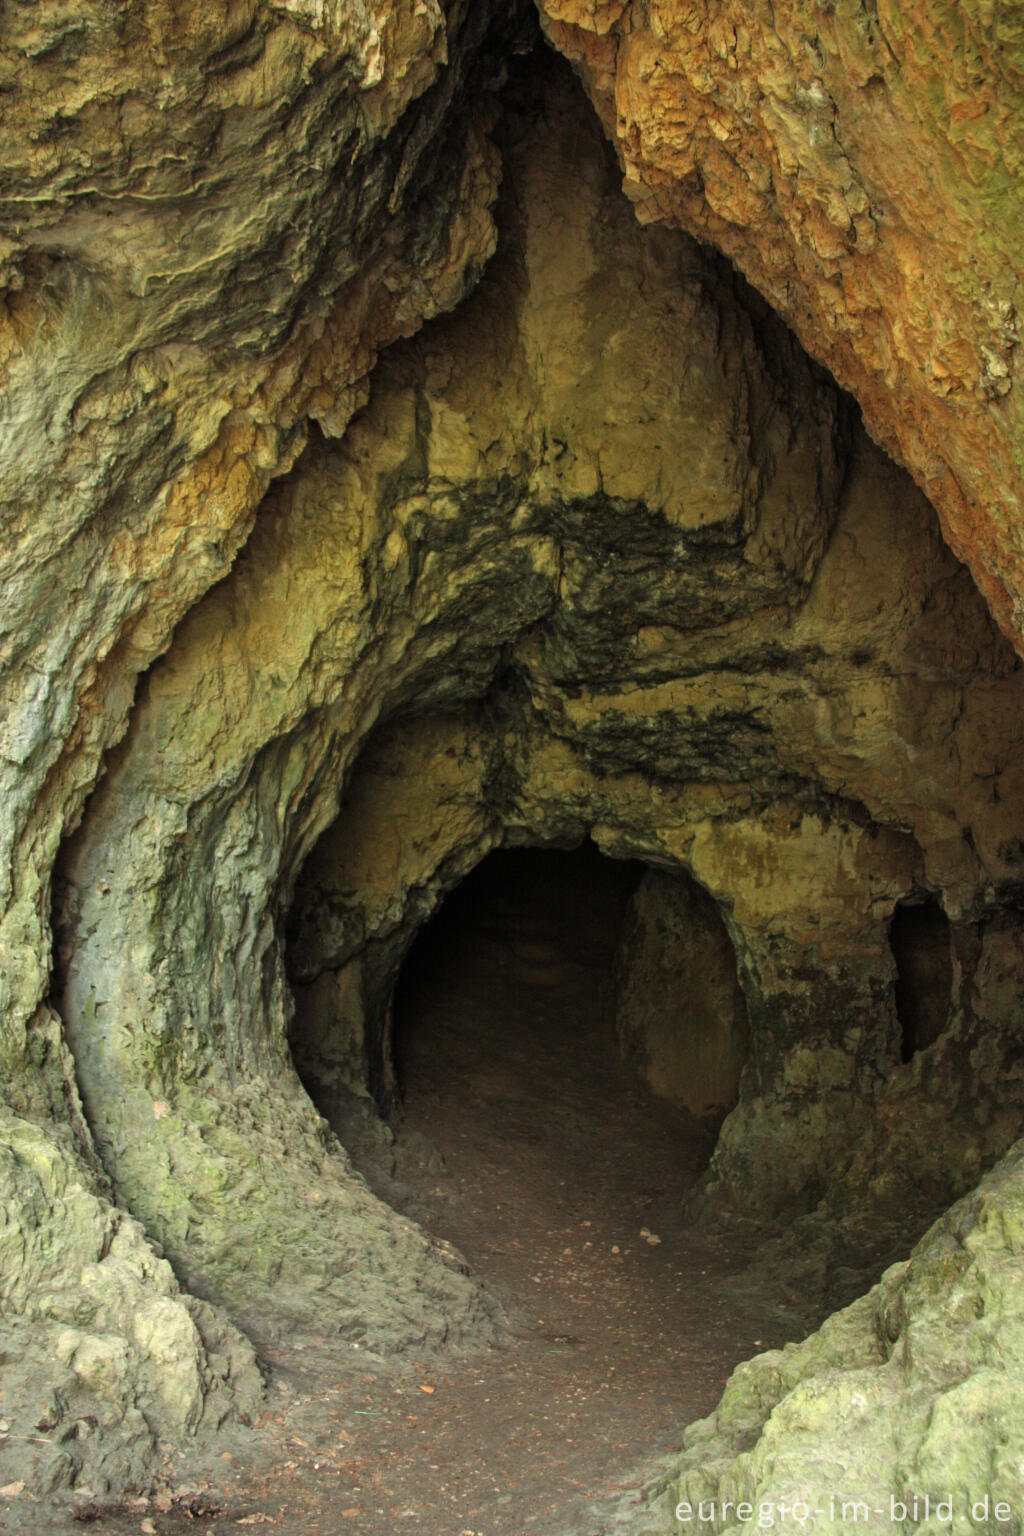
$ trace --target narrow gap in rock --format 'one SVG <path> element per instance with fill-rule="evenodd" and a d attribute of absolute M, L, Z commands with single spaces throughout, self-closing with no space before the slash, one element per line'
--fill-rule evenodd
<path fill-rule="evenodd" d="M 936 897 L 931 896 L 917 904 L 901 903 L 894 911 L 889 933 L 896 966 L 895 1003 L 901 1031 L 901 1056 L 904 1063 L 909 1062 L 916 1052 L 934 1043 L 942 1033 L 948 1021 L 953 980 L 950 922 Z"/>

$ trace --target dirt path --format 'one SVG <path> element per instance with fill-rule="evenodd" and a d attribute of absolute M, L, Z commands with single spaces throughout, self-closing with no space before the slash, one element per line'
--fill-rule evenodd
<path fill-rule="evenodd" d="M 238 1440 L 197 1483 L 182 1484 L 168 1467 L 169 1494 L 74 1530 L 220 1536 L 255 1528 L 285 1536 L 396 1536 L 602 1536 L 621 1528 L 657 1461 L 678 1447 L 682 1426 L 713 1408 L 732 1365 L 760 1347 L 778 1345 L 797 1330 L 769 1301 L 724 1282 L 741 1260 L 687 1232 L 679 1217 L 679 1198 L 707 1155 L 707 1147 L 624 1074 L 600 1025 L 601 977 L 596 966 L 570 961 L 550 935 L 505 937 L 483 931 L 460 953 L 443 949 L 421 984 L 402 1064 L 408 1089 L 395 1146 L 369 1136 L 357 1153 L 374 1187 L 460 1249 L 506 1310 L 509 1344 L 467 1363 L 387 1362 L 367 1353 L 308 1340 L 267 1349 L 272 1382 L 258 1442 Z"/>

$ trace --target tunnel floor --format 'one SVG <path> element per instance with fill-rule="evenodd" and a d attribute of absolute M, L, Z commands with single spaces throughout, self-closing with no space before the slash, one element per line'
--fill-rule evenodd
<path fill-rule="evenodd" d="M 682 1426 L 712 1410 L 734 1364 L 750 1354 L 800 1336 L 802 1329 L 744 1269 L 743 1249 L 686 1230 L 679 1199 L 708 1159 L 709 1140 L 659 1101 L 619 1063 L 608 1016 L 604 940 L 581 947 L 577 909 L 506 925 L 470 891 L 464 906 L 478 918 L 434 933 L 402 999 L 400 1062 L 405 1091 L 393 1141 L 366 1112 L 347 1129 L 354 1160 L 379 1194 L 459 1249 L 505 1310 L 508 1344 L 467 1362 L 389 1361 L 286 1339 L 267 1350 L 273 1376 L 258 1461 L 250 1447 L 214 1469 L 202 1494 L 220 1511 L 202 1529 L 223 1533 L 261 1518 L 287 1536 L 335 1536 L 349 1529 L 371 1536 L 596 1536 L 645 1528 L 636 1502 L 663 1458 L 679 1448 Z M 158 1535 L 197 1527 L 170 1514 L 152 1521 Z"/>
<path fill-rule="evenodd" d="M 358 1166 L 381 1196 L 457 1247 L 506 1311 L 509 1345 L 467 1366 L 425 1367 L 396 1383 L 386 1372 L 340 1391 L 335 1405 L 350 1436 L 323 1487 L 324 1464 L 305 1486 L 304 1536 L 350 1528 L 378 1536 L 404 1529 L 430 1536 L 585 1536 L 620 1528 L 656 1460 L 678 1448 L 683 1425 L 711 1411 L 734 1364 L 759 1348 L 780 1344 L 801 1331 L 756 1287 L 738 1277 L 744 1255 L 695 1236 L 682 1224 L 679 1199 L 709 1157 L 710 1140 L 653 1097 L 617 1060 L 607 996 L 616 905 L 632 887 L 626 873 L 604 885 L 596 865 L 585 877 L 556 865 L 540 895 L 509 889 L 506 901 L 469 882 L 422 941 L 399 995 L 396 1031 L 402 1098 L 393 1144 L 368 1116 L 349 1125 L 345 1138 Z M 313 1393 L 296 1432 L 312 1446 L 318 1409 Z M 309 1368 L 283 1350 L 278 1361 L 291 1370 Z"/>

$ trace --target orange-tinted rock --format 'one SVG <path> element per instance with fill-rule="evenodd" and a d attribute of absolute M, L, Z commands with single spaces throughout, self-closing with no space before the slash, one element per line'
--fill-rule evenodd
<path fill-rule="evenodd" d="M 937 507 L 948 542 L 971 569 L 1000 624 L 1020 647 L 1024 630 L 1024 545 L 1019 534 L 1022 474 L 1017 312 L 1023 220 L 1020 192 L 1024 20 L 990 5 L 823 4 L 808 0 L 641 0 L 623 5 L 582 0 L 540 0 L 548 36 L 576 65 L 622 158 L 626 187 L 642 220 L 675 222 L 723 250 L 860 402 L 872 435 L 908 466 Z"/>

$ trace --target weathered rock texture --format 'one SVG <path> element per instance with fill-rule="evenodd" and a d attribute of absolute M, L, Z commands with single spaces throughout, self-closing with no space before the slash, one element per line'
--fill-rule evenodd
<path fill-rule="evenodd" d="M 676 223 L 726 252 L 861 404 L 871 433 L 910 468 L 936 506 L 949 544 L 970 566 L 997 619 L 1019 646 L 1024 642 L 1024 559 L 1019 512 L 1024 476 L 1019 366 L 1022 206 L 1024 25 L 1017 9 L 979 3 L 906 6 L 892 0 L 844 5 L 788 0 L 538 0 L 549 37 L 577 66 L 622 161 L 627 189 L 642 220 Z"/>
<path fill-rule="evenodd" d="M 904 1263 L 889 1269 L 880 1284 L 802 1343 L 758 1356 L 737 1368 L 714 1415 L 686 1430 L 682 1462 L 657 1501 L 659 1531 L 679 1531 L 678 1505 L 687 1504 L 685 1528 L 705 1535 L 784 1525 L 795 1501 L 807 1506 L 806 1529 L 822 1533 L 857 1528 L 872 1533 L 892 1532 L 893 1526 L 960 1533 L 1013 1527 L 1021 1499 L 1020 1449 L 1024 1424 L 1020 1379 L 1024 1322 L 1019 1274 L 1024 1236 L 1022 1157 L 1019 1147 L 972 1195 L 953 1206 Z"/>
<path fill-rule="evenodd" d="M 722 907 L 737 957 L 752 1033 L 740 1104 L 725 1126 L 704 1196 L 748 1209 L 827 1205 L 820 1218 L 846 1221 L 853 1246 L 865 1213 L 900 1230 L 964 1189 L 1018 1131 L 1017 1008 L 991 976 L 1015 973 L 1021 933 L 1017 917 L 1017 766 L 1005 749 L 1007 722 L 1019 719 L 1022 675 L 910 484 L 857 433 L 847 460 L 836 395 L 814 371 L 779 394 L 757 337 L 766 333 L 773 361 L 782 339 L 760 311 L 752 319 L 713 265 L 673 236 L 635 231 L 611 191 L 596 145 L 588 177 L 583 123 L 562 108 L 521 167 L 504 257 L 462 313 L 393 359 L 360 426 L 357 458 L 296 472 L 290 495 L 346 500 L 369 530 L 385 505 L 429 624 L 400 654 L 420 667 L 348 782 L 340 816 L 307 863 L 291 915 L 290 969 L 301 993 L 294 1029 L 296 1057 L 325 1108 L 336 1086 L 388 1096 L 390 990 L 412 936 L 444 891 L 498 842 L 570 844 L 589 833 L 607 851 L 691 874 Z M 889 925 L 897 902 L 937 890 L 956 931 L 955 972 L 942 1044 L 903 1063 Z M 574 320 L 612 286 L 631 325 L 615 334 Z M 403 449 L 407 457 L 381 493 L 362 467 Z M 750 482 L 765 422 L 787 449 Z M 698 379 L 699 421 L 662 383 Z M 724 486 L 747 483 L 748 509 L 723 513 Z M 716 302 L 714 351 L 697 350 L 712 294 Z M 609 373 L 656 384 L 612 394 Z M 598 421 L 578 400 L 616 399 Z M 577 166 L 578 185 L 563 184 L 564 160 Z M 410 722 L 405 716 L 439 707 L 448 713 Z"/>
<path fill-rule="evenodd" d="M 123 732 L 137 681 L 197 598 L 229 571 L 269 483 L 293 464 L 311 427 L 339 433 L 363 398 L 377 349 L 463 297 L 492 251 L 497 158 L 486 137 L 496 80 L 516 22 L 503 6 L 500 41 L 489 37 L 491 10 L 426 0 L 379 6 L 276 4 L 35 6 L 5 11 L 0 23 L 3 114 L 0 506 L 4 530 L 0 673 L 0 1042 L 14 1171 L 4 1188 L 7 1241 L 0 1272 L 5 1317 L 22 1320 L 54 1296 L 53 1319 L 77 1319 L 57 1351 L 78 1382 L 110 1399 L 106 1418 L 141 1407 L 153 1434 L 194 1428 L 196 1414 L 166 1407 L 215 1377 L 232 1403 L 229 1357 L 249 1349 L 238 1337 L 226 1355 L 203 1342 L 210 1333 L 135 1225 L 119 1214 L 80 1113 L 71 1064 L 54 1013 L 48 1009 L 50 874 L 61 837 L 77 820 L 106 750 Z M 102 1455 L 81 1435 L 69 1460 L 100 1483 L 118 1435 L 109 1421 Z M 234 1398 L 239 1413 L 252 1406 L 251 1363 Z M 38 1256 L 34 1288 L 21 1283 L 25 1245 Z M 132 1328 L 151 1304 L 164 1329 Z M 106 1256 L 114 1232 L 124 1252 L 116 1264 Z M 123 1434 L 138 1441 L 142 1431 L 125 1416 Z"/>
<path fill-rule="evenodd" d="M 649 871 L 631 899 L 617 967 L 615 1020 L 625 1057 L 657 1094 L 685 1107 L 696 1118 L 718 1123 L 737 1102 L 740 1075 L 749 1051 L 749 1028 L 746 1004 L 738 979 L 736 955 L 717 905 L 695 882 Z"/>
<path fill-rule="evenodd" d="M 392 1348 L 492 1337 L 494 1311 L 457 1256 L 375 1202 L 307 1095 L 294 1063 L 324 1108 L 340 1086 L 386 1097 L 391 1086 L 389 1003 L 404 953 L 443 892 L 495 845 L 581 842 L 695 881 L 722 913 L 747 1007 L 750 1053 L 700 1197 L 706 1207 L 794 1213 L 814 1264 L 897 1238 L 967 1189 L 1019 1134 L 1024 673 L 915 486 L 864 435 L 851 404 L 729 267 L 677 231 L 639 227 L 603 138 L 564 71 L 531 59 L 495 105 L 502 64 L 520 38 L 513 12 L 412 0 L 408 5 L 60 11 L 45 4 L 2 20 L 10 221 L 5 348 L 4 742 L 0 766 L 4 1205 L 0 1265 L 4 1327 L 32 1373 L 51 1354 L 55 1442 L 26 1469 L 38 1485 L 134 1476 L 154 1443 L 251 1410 L 259 1390 L 251 1348 L 216 1306 L 254 1327 L 313 1326 Z M 889 928 L 896 906 L 932 897 L 949 919 L 951 995 L 939 1037 L 906 1059 Z M 55 974 L 50 977 L 51 876 L 60 841 Z M 100 1442 L 79 1432 L 94 1398 L 103 1402 Z M 3 1412 L 32 1433 L 32 1393 Z M 984 1198 L 1015 1198 L 1015 1163 Z"/>

